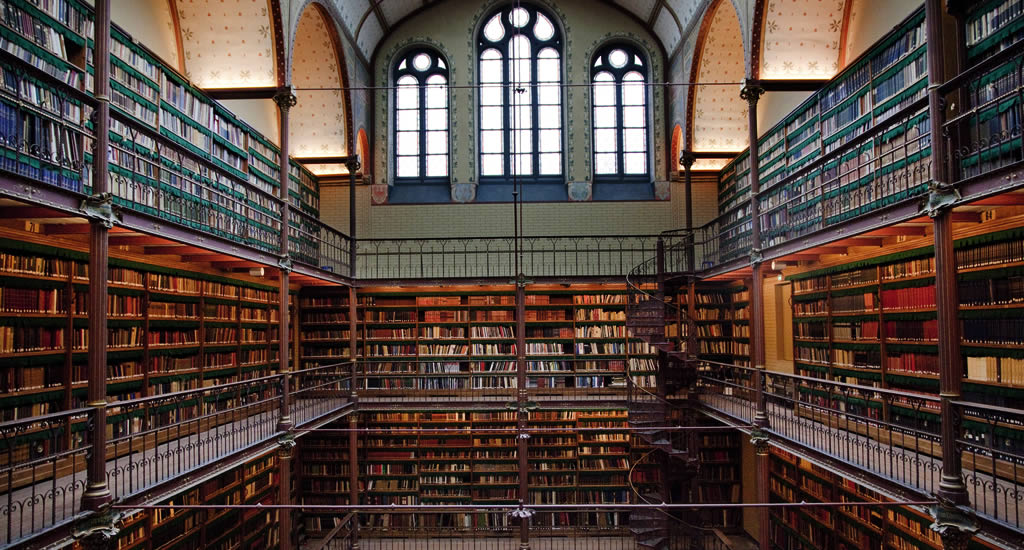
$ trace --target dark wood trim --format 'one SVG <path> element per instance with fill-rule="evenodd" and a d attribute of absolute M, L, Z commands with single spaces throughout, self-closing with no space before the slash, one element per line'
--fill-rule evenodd
<path fill-rule="evenodd" d="M 185 56 L 179 17 L 177 6 L 177 0 L 167 0 L 170 11 L 175 37 L 175 41 L 178 58 L 178 65 L 177 70 L 182 74 L 186 73 Z"/>
<path fill-rule="evenodd" d="M 287 51 L 285 47 L 284 38 L 285 33 L 283 27 L 281 0 L 268 0 L 269 6 L 271 13 L 271 31 L 273 35 L 274 53 L 277 76 L 276 80 L 278 89 L 288 84 L 287 59 Z"/>
<path fill-rule="evenodd" d="M 852 10 L 853 4 L 856 0 L 845 0 L 840 33 L 839 50 L 837 59 L 838 65 L 838 72 L 842 71 L 846 66 L 846 51 L 848 43 Z"/>
<path fill-rule="evenodd" d="M 756 0 L 755 5 L 751 33 L 751 50 L 748 77 L 755 79 L 760 79 L 761 57 L 763 47 L 764 31 L 764 25 L 767 17 L 766 0 Z"/>
<path fill-rule="evenodd" d="M 232 100 L 273 99 L 274 96 L 285 91 L 283 87 L 254 87 L 250 88 L 234 88 L 212 89 L 204 89 L 205 93 L 210 97 L 217 100 Z"/>

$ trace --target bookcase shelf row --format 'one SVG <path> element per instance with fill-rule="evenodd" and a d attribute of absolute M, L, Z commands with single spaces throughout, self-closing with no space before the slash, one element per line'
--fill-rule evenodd
<path fill-rule="evenodd" d="M 168 508 L 139 511 L 128 515 L 120 520 L 116 537 L 116 550 L 193 550 L 208 549 L 225 550 L 234 549 L 251 550 L 277 548 L 279 541 L 277 510 L 239 509 L 224 508 L 204 510 L 180 508 Z M 157 503 L 161 505 L 270 505 L 279 503 L 276 488 L 280 479 L 279 464 L 275 452 L 255 457 L 204 482 Z M 81 546 L 77 541 L 72 547 L 79 550 Z"/>
<path fill-rule="evenodd" d="M 359 436 L 359 489 L 366 504 L 489 504 L 518 502 L 519 481 L 515 411 L 478 409 L 466 410 L 404 410 L 400 412 L 360 412 L 359 425 L 371 431 Z M 628 475 L 633 442 L 627 430 L 627 410 L 611 408 L 560 408 L 530 411 L 528 426 L 546 431 L 533 433 L 528 441 L 529 494 L 527 502 L 540 504 L 631 503 Z M 302 498 L 304 504 L 347 504 L 349 495 L 348 440 L 312 435 L 300 439 Z M 456 525 L 494 526 L 472 514 L 454 516 Z M 414 527 L 413 517 L 396 516 L 389 518 L 391 528 Z M 308 532 L 322 532 L 325 518 L 309 517 L 306 526 Z M 585 518 L 566 519 L 565 525 L 585 524 Z M 624 525 L 623 516 L 610 519 Z M 579 431 L 597 426 L 601 431 Z"/>
<path fill-rule="evenodd" d="M 794 350 L 798 371 L 811 376 L 831 375 L 846 382 L 929 391 L 937 390 L 938 358 L 933 255 L 931 247 L 919 247 L 864 261 L 791 276 L 793 283 Z M 955 244 L 961 302 L 968 307 L 960 309 L 962 349 L 965 359 L 965 377 L 973 382 L 998 382 L 1013 386 L 1024 385 L 1024 328 L 1019 317 L 1024 300 L 1024 279 L 1015 268 L 1024 258 L 1024 232 L 1017 217 L 1001 221 L 1000 230 L 986 233 L 977 228 L 974 235 L 958 238 Z"/>
<path fill-rule="evenodd" d="M 237 279 L 187 270 L 187 266 L 144 264 L 144 257 L 115 254 L 111 256 L 108 335 L 107 395 L 112 402 L 222 384 L 269 375 L 276 371 L 278 327 L 277 289 L 241 278 Z M 8 421 L 81 407 L 85 403 L 87 326 L 86 309 L 89 277 L 87 254 L 69 243 L 66 249 L 30 234 L 5 230 L 0 240 L 0 370 L 0 418 Z M 127 434 L 134 424 L 127 420 L 110 423 L 111 434 Z"/>
<path fill-rule="evenodd" d="M 185 196 L 193 192 L 178 181 L 182 173 L 194 175 L 198 183 L 241 194 L 257 208 L 269 206 L 245 189 L 250 188 L 274 195 L 280 179 L 279 150 L 270 141 L 195 86 L 126 33 L 115 27 L 112 31 L 111 49 L 112 109 L 111 139 L 116 146 L 110 150 L 112 175 L 170 186 Z M 11 144 L 32 143 L 34 155 L 8 147 L 5 169 L 79 192 L 90 186 L 91 171 L 74 167 L 76 161 L 92 162 L 82 136 L 93 126 L 88 122 L 91 108 L 75 98 L 83 92 L 89 95 L 93 88 L 92 46 L 93 18 L 92 7 L 78 0 L 60 0 L 40 4 L 27 0 L 4 0 L 0 26 L 0 43 L 3 84 L 0 88 L 0 130 Z M 293 205 L 316 218 L 319 214 L 319 187 L 316 177 L 293 160 L 287 168 L 293 185 L 288 199 Z M 174 158 L 166 144 L 158 144 L 154 132 L 189 153 L 189 159 Z M 47 78 L 28 76 L 20 69 L 27 64 Z M 115 194 L 122 200 L 131 200 L 115 186 Z M 133 129 L 125 120 L 140 126 Z"/>

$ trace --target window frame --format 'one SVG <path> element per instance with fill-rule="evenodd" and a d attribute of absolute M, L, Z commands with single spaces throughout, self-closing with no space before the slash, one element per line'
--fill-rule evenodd
<path fill-rule="evenodd" d="M 601 45 L 590 59 L 589 74 L 591 121 L 591 157 L 593 182 L 598 183 L 650 183 L 653 177 L 652 152 L 652 129 L 650 81 L 651 69 L 650 57 L 644 49 L 628 41 L 617 40 Z M 644 174 L 626 174 L 625 169 L 625 134 L 624 117 L 625 107 L 623 99 L 624 77 L 631 72 L 639 72 L 643 78 L 645 146 L 644 150 L 645 170 Z M 614 77 L 615 97 L 616 172 L 608 174 L 597 174 L 597 159 L 596 134 L 597 126 L 596 114 L 595 79 L 601 72 L 608 72 Z M 615 50 L 622 50 L 628 55 L 628 62 L 622 67 L 616 69 L 608 59 L 608 55 Z M 639 57 L 642 65 L 637 66 L 634 56 Z M 595 66 L 598 59 L 603 59 L 601 66 Z"/>
<path fill-rule="evenodd" d="M 406 49 L 392 61 L 390 74 L 392 86 L 390 115 L 393 121 L 391 135 L 393 151 L 392 167 L 394 176 L 393 180 L 396 185 L 449 185 L 452 179 L 452 164 L 451 95 L 450 91 L 451 65 L 444 55 L 435 48 L 421 45 Z M 399 107 L 398 96 L 400 89 L 398 83 L 401 78 L 410 75 L 417 78 L 418 114 L 418 147 L 419 175 L 414 177 L 400 176 L 398 165 L 400 156 L 410 157 L 413 155 L 399 155 L 398 146 L 399 125 L 398 120 Z M 445 115 L 447 140 L 445 146 L 446 165 L 447 176 L 427 176 L 427 146 L 427 117 L 429 109 L 427 105 L 427 79 L 439 74 L 445 78 Z M 432 58 L 431 66 L 425 72 L 414 69 L 414 59 L 422 53 Z M 439 68 L 438 61 L 444 64 L 443 68 Z M 405 61 L 406 68 L 400 68 Z"/>
<path fill-rule="evenodd" d="M 547 10 L 533 3 L 524 2 L 519 5 L 513 3 L 490 11 L 481 21 L 476 38 L 475 58 L 478 82 L 481 74 L 482 55 L 491 48 L 500 52 L 502 67 L 502 161 L 503 173 L 499 175 L 483 175 L 483 136 L 482 123 L 484 107 L 479 88 L 476 97 L 478 126 L 476 131 L 478 174 L 481 183 L 510 181 L 514 178 L 523 183 L 532 184 L 556 183 L 564 184 L 567 164 L 566 135 L 566 104 L 563 86 L 565 79 L 565 42 L 560 20 Z M 514 174 L 513 165 L 516 156 L 511 150 L 515 131 L 510 123 L 513 112 L 513 96 L 511 72 L 513 66 L 510 49 L 512 38 L 517 35 L 526 37 L 530 41 L 531 100 L 529 108 L 531 113 L 531 171 L 530 175 Z M 558 174 L 540 174 L 540 131 L 539 120 L 538 67 L 539 53 L 549 47 L 558 53 L 559 89 L 559 123 L 557 128 L 560 133 L 560 165 Z M 553 35 L 547 40 L 539 40 L 533 33 L 537 13 L 544 16 L 553 28 Z M 489 22 L 499 13 L 505 32 L 498 42 L 489 41 L 484 34 Z M 514 32 L 508 16 L 518 7 L 528 10 L 529 19 L 518 32 Z"/>

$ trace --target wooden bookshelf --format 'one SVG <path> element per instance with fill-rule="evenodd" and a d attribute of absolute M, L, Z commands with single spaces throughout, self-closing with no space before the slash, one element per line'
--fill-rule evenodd
<path fill-rule="evenodd" d="M 697 434 L 699 466 L 693 489 L 693 501 L 703 503 L 741 503 L 741 453 L 739 433 L 716 430 Z M 729 531 L 735 531 L 741 528 L 742 514 L 740 509 L 703 510 L 701 514 L 703 525 L 716 527 Z"/>
<path fill-rule="evenodd" d="M 821 548 L 833 548 L 839 550 L 864 550 L 880 548 L 896 550 L 926 550 L 943 548 L 939 536 L 929 527 L 934 520 L 927 510 L 904 506 L 843 506 L 836 508 L 817 508 L 789 507 L 772 510 L 769 536 L 773 548 L 784 550 L 807 550 Z M 781 503 L 810 502 L 878 503 L 891 502 L 886 497 L 828 469 L 776 448 L 771 448 L 769 474 L 770 502 Z M 981 550 L 991 548 L 976 539 L 968 546 L 973 550 Z"/>
<path fill-rule="evenodd" d="M 201 550 L 269 549 L 278 547 L 277 510 L 231 509 L 156 509 L 137 511 L 121 519 L 118 526 L 119 532 L 112 548 L 119 550 Z M 271 505 L 278 503 L 277 483 L 279 478 L 278 461 L 275 451 L 251 459 L 244 463 L 164 500 L 154 503 L 161 505 L 223 505 L 227 504 L 252 505 L 256 504 Z M 80 550 L 81 545 L 75 541 L 73 548 Z"/>
<path fill-rule="evenodd" d="M 360 413 L 360 426 L 372 431 L 359 437 L 359 487 L 363 504 L 513 504 L 518 502 L 519 479 L 515 413 L 504 409 L 466 409 L 382 411 Z M 529 504 L 630 503 L 633 498 L 628 479 L 631 463 L 631 439 L 627 429 L 628 415 L 626 409 L 584 407 L 531 410 L 528 427 L 545 429 L 530 436 L 528 447 Z M 301 499 L 307 504 L 347 504 L 349 499 L 348 438 L 312 434 L 300 439 Z M 441 515 L 433 520 L 454 526 L 496 527 L 493 516 L 454 513 Z M 534 517 L 536 525 L 580 525 L 588 520 L 587 515 L 543 512 Z M 410 526 L 411 516 L 374 514 L 366 518 L 368 527 L 399 529 Z M 306 530 L 312 534 L 328 530 L 332 525 L 328 517 L 306 516 Z M 625 525 L 625 519 L 615 512 L 592 514 L 593 525 Z"/>
<path fill-rule="evenodd" d="M 839 149 L 873 128 L 890 122 L 891 117 L 925 97 L 927 82 L 926 49 L 924 37 L 924 11 L 921 7 L 860 57 L 851 63 L 820 91 L 815 93 L 758 140 L 761 229 L 763 243 L 753 243 L 755 247 L 772 246 L 790 238 L 812 232 L 898 199 L 924 192 L 924 183 L 897 190 L 882 187 L 875 179 L 875 174 L 899 170 L 910 170 L 929 161 L 930 149 L 927 142 L 917 143 L 918 137 L 927 132 L 927 111 L 922 107 L 906 125 L 895 126 L 880 139 L 873 140 L 804 174 L 797 181 L 788 179 L 809 164 Z M 724 262 L 739 257 L 748 247 L 751 236 L 750 209 L 750 159 L 748 150 L 740 154 L 720 171 L 718 187 Z"/>
<path fill-rule="evenodd" d="M 111 254 L 109 279 L 107 396 L 113 402 L 205 387 L 273 374 L 278 364 L 276 289 L 250 281 L 188 270 L 185 265 L 144 263 L 145 257 Z M 0 415 L 6 422 L 84 406 L 86 394 L 86 367 L 88 266 L 86 253 L 82 249 L 59 247 L 53 241 L 28 233 L 4 229 L 0 234 L 0 346 L 4 356 L 0 364 Z M 124 436 L 141 429 L 141 417 L 112 417 L 108 427 L 108 437 Z M 66 430 L 65 445 L 85 424 Z"/>
<path fill-rule="evenodd" d="M 502 286 L 479 289 L 403 292 L 369 288 L 360 292 L 358 308 L 359 354 L 365 358 L 367 369 L 361 388 L 365 395 L 423 390 L 449 390 L 514 389 L 516 381 L 515 289 Z M 550 389 L 592 388 L 597 391 L 624 389 L 627 370 L 637 384 L 655 387 L 656 353 L 645 341 L 629 336 L 625 326 L 626 290 L 623 285 L 579 285 L 571 287 L 529 287 L 526 296 L 526 346 L 528 387 Z M 302 362 L 314 363 L 328 358 L 347 357 L 349 348 L 347 296 L 311 288 L 301 295 Z"/>

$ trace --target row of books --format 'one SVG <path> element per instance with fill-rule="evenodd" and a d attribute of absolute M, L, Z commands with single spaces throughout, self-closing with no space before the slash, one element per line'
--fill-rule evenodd
<path fill-rule="evenodd" d="M 1003 0 L 1002 2 L 991 4 L 987 10 L 972 14 L 965 25 L 966 37 L 966 43 L 968 47 L 976 45 L 987 38 L 995 32 L 1005 27 L 1019 18 L 1024 12 L 1024 3 L 1020 0 Z"/>

